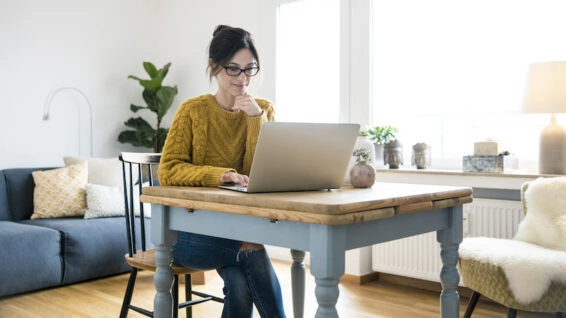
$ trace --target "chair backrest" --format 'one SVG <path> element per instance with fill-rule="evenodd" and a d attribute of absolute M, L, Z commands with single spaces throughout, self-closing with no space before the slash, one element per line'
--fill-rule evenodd
<path fill-rule="evenodd" d="M 556 249 L 566 251 L 566 209 L 563 208 L 566 206 L 566 177 L 550 177 L 548 178 L 539 178 L 533 181 L 523 184 L 521 188 L 523 206 L 525 217 L 520 223 L 514 239 L 524 241 L 551 249 Z"/>
<path fill-rule="evenodd" d="M 158 184 L 158 180 L 153 176 L 161 157 L 161 153 L 147 153 L 121 152 L 119 158 L 122 162 L 123 185 L 125 214 L 129 256 L 132 257 L 138 249 L 146 251 L 146 232 L 145 219 L 150 211 L 145 211 L 144 204 L 139 200 L 143 186 L 152 186 Z"/>

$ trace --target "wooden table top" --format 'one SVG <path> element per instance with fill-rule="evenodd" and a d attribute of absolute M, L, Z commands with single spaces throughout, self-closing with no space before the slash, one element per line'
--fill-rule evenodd
<path fill-rule="evenodd" d="M 472 188 L 464 187 L 376 182 L 372 188 L 355 188 L 347 186 L 334 190 L 295 192 L 264 193 L 250 194 L 210 187 L 186 187 L 156 186 L 143 188 L 142 202 L 181 207 L 191 210 L 205 210 L 263 217 L 273 220 L 283 220 L 330 225 L 349 224 L 390 217 L 396 214 L 425 210 L 450 207 L 472 202 Z"/>

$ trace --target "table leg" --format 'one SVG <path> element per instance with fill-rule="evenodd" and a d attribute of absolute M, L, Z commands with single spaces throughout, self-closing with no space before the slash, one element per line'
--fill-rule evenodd
<path fill-rule="evenodd" d="M 173 317 L 173 312 L 173 301 L 171 291 L 173 283 L 173 274 L 170 266 L 171 262 L 171 248 L 165 244 L 163 244 L 156 247 L 155 261 L 157 266 L 156 272 L 154 274 L 154 283 L 156 291 L 154 299 L 154 317 Z"/>
<path fill-rule="evenodd" d="M 446 318 L 452 318 L 459 317 L 459 309 L 460 303 L 457 289 L 460 278 L 456 265 L 458 261 L 458 249 L 463 237 L 463 228 L 462 205 L 448 209 L 448 216 L 450 219 L 450 226 L 446 229 L 437 231 L 437 240 L 440 244 L 441 250 L 441 258 L 443 265 L 440 275 L 440 279 L 443 289 L 440 296 L 441 308 L 441 317 Z"/>
<path fill-rule="evenodd" d="M 315 291 L 316 298 L 318 303 L 318 308 L 315 316 L 316 318 L 331 317 L 338 317 L 337 311 L 335 307 L 339 296 L 339 289 L 338 285 L 339 281 L 339 278 L 331 277 L 327 277 L 319 278 L 315 277 L 316 286 Z"/>
<path fill-rule="evenodd" d="M 293 261 L 291 269 L 292 291 L 293 306 L 293 310 L 294 318 L 302 318 L 304 314 L 305 281 L 305 267 L 304 263 L 305 253 L 304 251 L 295 250 L 291 250 L 291 254 Z"/>
<path fill-rule="evenodd" d="M 151 235 L 152 242 L 156 251 L 155 255 L 156 271 L 154 274 L 154 284 L 156 289 L 156 293 L 154 299 L 154 317 L 158 318 L 173 317 L 173 310 L 178 310 L 173 308 L 173 300 L 171 290 L 173 283 L 173 274 L 171 269 L 172 257 L 172 247 L 177 238 L 176 233 L 168 229 L 167 222 L 169 207 L 153 205 L 152 210 Z"/>
<path fill-rule="evenodd" d="M 345 268 L 345 228 L 334 226 L 311 225 L 310 238 L 311 264 L 311 272 L 315 278 L 316 285 L 315 294 L 318 303 L 318 307 L 315 318 L 338 318 L 336 307 L 339 295 L 339 278 L 344 274 Z"/>

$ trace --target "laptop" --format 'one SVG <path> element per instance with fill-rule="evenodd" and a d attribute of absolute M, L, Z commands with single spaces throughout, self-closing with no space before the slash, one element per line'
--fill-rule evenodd
<path fill-rule="evenodd" d="M 342 186 L 347 168 L 352 154 L 360 126 L 356 124 L 332 123 L 303 123 L 281 122 L 265 122 L 261 128 L 256 147 L 249 177 L 248 187 L 237 185 L 222 185 L 221 188 L 251 193 L 294 191 L 303 191 L 329 189 L 336 189 Z"/>

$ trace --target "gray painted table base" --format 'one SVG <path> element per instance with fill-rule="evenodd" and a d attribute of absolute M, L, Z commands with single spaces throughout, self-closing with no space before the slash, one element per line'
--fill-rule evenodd
<path fill-rule="evenodd" d="M 462 239 L 462 206 L 394 215 L 393 217 L 360 223 L 341 225 L 325 225 L 286 221 L 270 222 L 269 219 L 245 215 L 197 210 L 190 212 L 183 208 L 163 206 L 153 204 L 151 228 L 153 242 L 156 248 L 156 257 L 157 269 L 154 278 L 156 293 L 154 301 L 155 317 L 172 317 L 172 298 L 170 292 L 173 280 L 173 276 L 169 267 L 172 259 L 171 249 L 176 240 L 176 231 L 184 231 L 290 248 L 293 259 L 291 268 L 292 274 L 294 317 L 298 318 L 303 317 L 305 280 L 304 251 L 310 252 L 311 259 L 310 270 L 315 279 L 316 285 L 315 291 L 318 307 L 315 317 L 338 317 L 336 306 L 339 296 L 339 278 L 345 273 L 345 251 L 352 249 L 433 231 L 437 231 L 437 239 L 440 244 L 443 266 L 440 277 L 443 288 L 440 298 L 441 318 L 455 318 L 459 316 L 459 296 L 457 290 L 459 275 L 456 266 L 458 258 L 458 247 Z"/>

